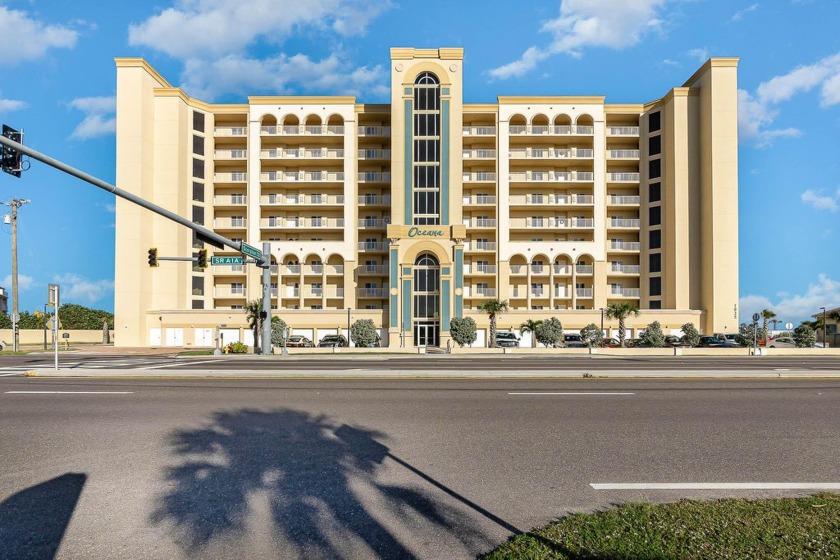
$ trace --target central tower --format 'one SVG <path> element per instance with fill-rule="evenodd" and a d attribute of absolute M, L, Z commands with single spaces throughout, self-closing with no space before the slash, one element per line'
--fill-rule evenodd
<path fill-rule="evenodd" d="M 428 49 L 392 48 L 391 53 L 392 206 L 391 213 L 392 224 L 388 226 L 389 250 L 389 343 L 393 346 L 439 346 L 449 339 L 450 318 L 463 315 L 463 245 L 466 227 L 462 224 L 462 76 L 463 48 Z"/>

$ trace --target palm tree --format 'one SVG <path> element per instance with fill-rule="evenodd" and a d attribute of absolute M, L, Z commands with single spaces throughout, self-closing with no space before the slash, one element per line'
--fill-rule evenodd
<path fill-rule="evenodd" d="M 763 319 L 763 329 L 765 333 L 765 347 L 767 344 L 767 339 L 769 338 L 769 334 L 767 329 L 768 325 L 768 320 L 772 319 L 777 316 L 772 310 L 765 309 L 760 312 L 760 314 Z"/>
<path fill-rule="evenodd" d="M 606 316 L 611 319 L 618 319 L 619 323 L 619 338 L 621 347 L 625 347 L 625 337 L 626 335 L 625 320 L 628 316 L 632 316 L 637 317 L 640 313 L 638 306 L 636 304 L 628 302 L 622 302 L 609 305 L 605 310 Z"/>
<path fill-rule="evenodd" d="M 493 349 L 496 345 L 495 337 L 496 335 L 496 317 L 497 315 L 509 310 L 509 306 L 507 300 L 502 300 L 494 299 L 492 300 L 486 300 L 480 303 L 477 307 L 480 310 L 488 313 L 490 325 L 489 339 L 489 347 Z"/>
<path fill-rule="evenodd" d="M 535 320 L 529 319 L 522 323 L 519 328 L 521 332 L 530 332 L 534 334 L 539 326 L 542 324 L 542 320 Z M 536 348 L 536 337 L 532 335 L 532 348 Z"/>
<path fill-rule="evenodd" d="M 249 328 L 253 330 L 254 336 L 254 349 L 255 353 L 258 353 L 259 347 L 259 332 L 261 321 L 261 315 L 263 303 L 262 298 L 254 300 L 248 301 L 245 308 L 247 313 L 246 318 L 249 324 Z"/>

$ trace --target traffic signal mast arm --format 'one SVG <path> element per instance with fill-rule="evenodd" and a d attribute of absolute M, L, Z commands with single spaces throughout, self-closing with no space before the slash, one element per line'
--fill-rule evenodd
<path fill-rule="evenodd" d="M 208 239 L 242 253 L 243 246 L 250 247 L 245 243 L 231 240 L 170 211 L 122 189 L 39 152 L 15 141 L 0 135 L 0 144 L 4 145 L 50 166 L 62 171 L 138 205 L 201 234 Z M 257 266 L 267 267 L 268 256 L 264 254 L 259 258 L 255 258 Z M 158 260 L 169 260 L 173 258 L 158 257 Z M 253 255 L 249 252 L 244 254 Z"/>

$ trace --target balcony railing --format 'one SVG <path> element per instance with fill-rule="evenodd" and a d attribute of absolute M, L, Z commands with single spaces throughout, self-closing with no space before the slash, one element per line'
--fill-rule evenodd
<path fill-rule="evenodd" d="M 607 126 L 607 136 L 638 136 L 640 131 L 639 126 Z"/>
<path fill-rule="evenodd" d="M 640 156 L 640 150 L 608 150 L 608 157 L 614 159 L 638 159 Z"/>
<path fill-rule="evenodd" d="M 636 205 L 640 204 L 640 196 L 628 196 L 610 195 L 609 202 L 607 202 L 611 205 Z"/>
<path fill-rule="evenodd" d="M 214 182 L 219 183 L 242 182 L 247 182 L 247 172 L 231 172 L 229 173 L 215 173 L 213 177 Z"/>
<path fill-rule="evenodd" d="M 344 227 L 344 218 L 315 217 L 314 218 L 296 217 L 271 217 L 260 220 L 260 228 L 293 229 L 308 229 L 317 228 L 332 229 Z"/>
<path fill-rule="evenodd" d="M 366 160 L 373 159 L 378 159 L 389 160 L 391 157 L 391 150 L 379 149 L 358 149 L 358 159 Z"/>
<path fill-rule="evenodd" d="M 266 205 L 289 205 L 293 206 L 298 205 L 344 205 L 344 195 L 303 194 L 285 195 L 270 194 L 266 196 L 261 197 L 261 204 Z"/>
<path fill-rule="evenodd" d="M 575 268 L 576 274 L 583 275 L 590 275 L 594 273 L 594 265 L 577 264 Z"/>
<path fill-rule="evenodd" d="M 591 288 L 576 288 L 576 294 L 578 298 L 592 298 L 593 296 L 593 289 Z"/>
<path fill-rule="evenodd" d="M 213 198 L 214 205 L 219 206 L 244 206 L 247 201 L 247 197 L 243 194 L 230 194 L 228 195 L 218 195 Z"/>
<path fill-rule="evenodd" d="M 464 272 L 470 274 L 496 274 L 496 265 L 490 264 L 476 264 L 474 267 L 468 264 L 465 267 Z"/>
<path fill-rule="evenodd" d="M 620 264 L 612 264 L 611 269 L 611 273 L 634 274 L 640 274 L 640 265 Z"/>
<path fill-rule="evenodd" d="M 342 125 L 284 125 L 282 126 L 262 126 L 260 130 L 262 135 L 343 135 L 345 127 Z"/>
<path fill-rule="evenodd" d="M 558 125 L 510 125 L 510 135 L 590 135 L 594 134 L 594 126 Z"/>
<path fill-rule="evenodd" d="M 524 172 L 516 172 L 508 174 L 510 182 L 579 182 L 583 181 L 588 182 L 594 180 L 594 173 L 582 171 L 569 172 L 551 171 L 528 171 Z"/>
<path fill-rule="evenodd" d="M 389 243 L 385 241 L 381 241 L 371 242 L 366 241 L 358 243 L 358 251 L 366 251 L 387 252 L 389 249 Z"/>
<path fill-rule="evenodd" d="M 391 135 L 391 128 L 386 126 L 368 126 L 362 125 L 358 127 L 358 135 L 368 137 L 374 136 L 379 137 L 387 137 Z"/>
<path fill-rule="evenodd" d="M 261 150 L 261 158 L 268 159 L 339 159 L 344 157 L 344 149 L 336 149 L 316 148 L 312 149 L 300 148 L 288 148 L 284 149 L 278 148 Z"/>
<path fill-rule="evenodd" d="M 260 180 L 264 182 L 339 182 L 344 180 L 344 172 L 339 172 L 315 171 L 303 172 L 305 171 L 293 172 L 269 171 L 260 174 Z"/>
<path fill-rule="evenodd" d="M 214 129 L 214 134 L 217 136 L 247 136 L 247 126 L 216 126 Z"/>
<path fill-rule="evenodd" d="M 466 227 L 484 228 L 495 227 L 496 225 L 496 220 L 491 218 L 477 218 L 475 219 L 468 219 L 464 221 Z"/>
<path fill-rule="evenodd" d="M 218 160 L 224 159 L 239 160 L 244 160 L 247 156 L 247 151 L 243 149 L 238 149 L 234 150 L 214 150 L 214 158 Z"/>
<path fill-rule="evenodd" d="M 590 218 L 582 218 L 574 217 L 570 218 L 554 217 L 533 217 L 529 218 L 515 218 L 510 220 L 510 228 L 557 228 L 566 229 L 589 228 L 594 227 L 594 219 Z"/>
<path fill-rule="evenodd" d="M 475 173 L 463 173 L 463 182 L 491 182 L 496 180 L 496 172 L 477 172 Z"/>
<path fill-rule="evenodd" d="M 554 298 L 567 299 L 571 299 L 571 290 L 564 286 L 555 286 L 554 293 Z"/>
<path fill-rule="evenodd" d="M 463 159 L 494 159 L 496 156 L 496 149 L 473 149 L 471 150 L 463 150 Z"/>
<path fill-rule="evenodd" d="M 495 297 L 497 292 L 496 288 L 485 288 L 475 288 L 474 294 L 470 294 L 468 289 L 465 295 L 467 297 Z"/>
<path fill-rule="evenodd" d="M 324 271 L 324 264 L 318 264 L 316 265 L 304 265 L 303 270 L 304 268 L 304 274 L 311 275 L 322 275 Z"/>
<path fill-rule="evenodd" d="M 640 178 L 640 174 L 635 172 L 611 172 L 607 174 L 607 180 L 611 182 L 639 182 Z"/>
<path fill-rule="evenodd" d="M 388 288 L 358 288 L 357 293 L 358 297 L 369 298 L 384 298 L 388 296 Z"/>
<path fill-rule="evenodd" d="M 213 292 L 213 297 L 218 298 L 243 298 L 245 295 L 245 291 L 244 287 L 232 287 L 230 286 L 224 287 L 220 285 L 214 287 Z"/>
<path fill-rule="evenodd" d="M 594 202 L 594 195 L 549 195 L 534 194 L 530 195 L 513 195 L 508 198 L 511 205 L 556 205 L 561 206 L 592 205 Z"/>
<path fill-rule="evenodd" d="M 359 228 L 382 228 L 387 227 L 390 223 L 390 218 L 363 218 L 358 220 L 357 224 Z"/>
<path fill-rule="evenodd" d="M 594 157 L 594 150 L 582 148 L 568 148 L 564 149 L 558 148 L 524 148 L 520 149 L 511 149 L 508 156 L 512 159 L 585 159 Z"/>
<path fill-rule="evenodd" d="M 464 126 L 462 129 L 462 134 L 465 136 L 496 136 L 496 127 L 493 125 L 486 125 L 484 126 Z"/>
<path fill-rule="evenodd" d="M 610 250 L 633 251 L 640 251 L 640 242 L 635 242 L 614 240 L 610 240 Z"/>
<path fill-rule="evenodd" d="M 492 195 L 475 195 L 473 196 L 467 196 L 463 198 L 463 205 L 492 205 L 496 203 L 496 197 Z"/>
<path fill-rule="evenodd" d="M 610 295 L 613 296 L 635 298 L 640 298 L 640 288 L 617 288 L 613 287 L 611 290 Z"/>
<path fill-rule="evenodd" d="M 390 182 L 391 178 L 390 172 L 383 172 L 363 171 L 358 173 L 357 178 L 360 183 L 375 182 Z"/>
<path fill-rule="evenodd" d="M 231 218 L 215 218 L 213 222 L 213 227 L 217 229 L 238 228 L 246 228 L 246 219 L 243 217 L 233 217 Z"/>
<path fill-rule="evenodd" d="M 555 275 L 571 275 L 571 265 L 566 264 L 562 265 L 555 264 L 553 267 L 553 271 Z"/>
<path fill-rule="evenodd" d="M 375 265 L 359 265 L 358 270 L 360 274 L 378 275 L 387 274 L 389 273 L 389 266 L 385 264 L 377 264 Z"/>
<path fill-rule="evenodd" d="M 495 251 L 497 246 L 495 242 L 466 242 L 465 245 L 465 251 Z"/>
<path fill-rule="evenodd" d="M 620 218 L 610 217 L 610 227 L 617 228 L 636 228 L 640 227 L 640 219 L 624 218 Z"/>
<path fill-rule="evenodd" d="M 390 205 L 391 201 L 390 195 L 360 195 L 357 199 L 358 205 L 363 206 Z"/>

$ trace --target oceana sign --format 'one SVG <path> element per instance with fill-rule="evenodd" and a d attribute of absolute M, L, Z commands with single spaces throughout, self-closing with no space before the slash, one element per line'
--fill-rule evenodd
<path fill-rule="evenodd" d="M 408 237 L 412 238 L 417 237 L 445 237 L 445 232 L 441 230 L 424 230 L 417 227 L 411 227 L 408 231 Z"/>

